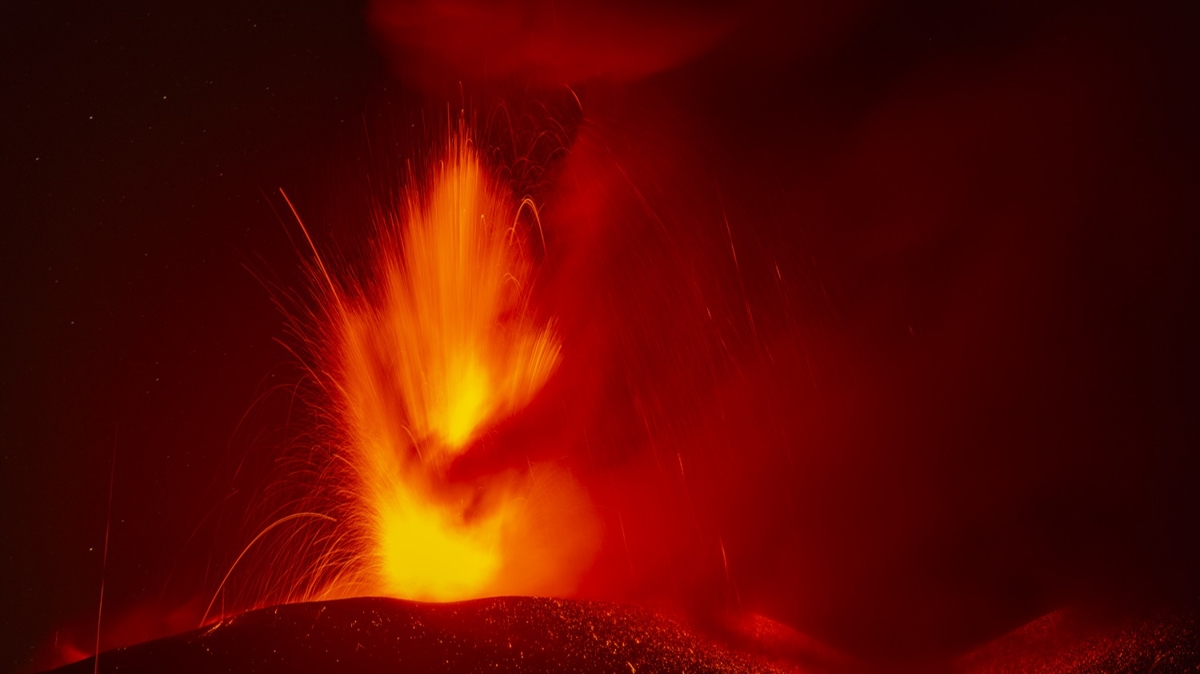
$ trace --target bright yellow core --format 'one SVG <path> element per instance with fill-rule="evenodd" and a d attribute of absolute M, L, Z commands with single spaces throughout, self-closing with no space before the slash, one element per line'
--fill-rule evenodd
<path fill-rule="evenodd" d="M 444 435 L 444 440 L 451 448 L 461 448 L 467 443 L 475 429 L 485 421 L 488 412 L 486 403 L 490 397 L 489 384 L 487 372 L 473 357 L 468 357 L 452 363 L 448 369 L 445 389 L 446 397 L 443 413 L 444 418 L 433 421 L 432 426 Z"/>
<path fill-rule="evenodd" d="M 470 485 L 445 484 L 444 469 L 486 426 L 526 406 L 556 369 L 561 347 L 549 320 L 537 320 L 527 311 L 533 266 L 517 224 L 518 213 L 512 193 L 498 188 L 468 143 L 459 141 L 436 168 L 423 198 L 411 193 L 404 208 L 381 214 L 381 235 L 373 262 L 379 275 L 360 302 L 347 311 L 340 327 L 342 412 L 350 438 L 349 457 L 359 482 L 356 488 L 363 538 L 371 548 L 373 583 L 386 595 L 425 600 L 455 600 L 526 587 L 549 587 L 534 577 L 563 578 L 562 564 L 548 557 L 538 573 L 513 560 L 537 554 L 542 545 L 528 543 L 541 531 L 532 522 L 523 494 L 530 487 L 511 474 Z M 563 487 L 564 500 L 577 498 Z M 524 575 L 513 581 L 514 568 Z"/>

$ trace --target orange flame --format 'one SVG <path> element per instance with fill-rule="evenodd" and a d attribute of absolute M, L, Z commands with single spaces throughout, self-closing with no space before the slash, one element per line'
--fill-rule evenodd
<path fill-rule="evenodd" d="M 507 471 L 468 483 L 449 481 L 445 470 L 489 425 L 525 407 L 557 368 L 562 350 L 551 320 L 536 320 L 528 304 L 533 265 L 518 219 L 521 211 L 511 193 L 501 189 L 486 171 L 468 139 L 452 140 L 446 158 L 435 168 L 424 200 L 411 192 L 403 209 L 379 217 L 380 240 L 373 259 L 378 282 L 340 310 L 332 327 L 338 376 L 334 387 L 348 441 L 346 456 L 353 476 L 359 534 L 370 546 L 363 576 L 348 593 L 374 593 L 413 599 L 445 601 L 500 594 L 556 594 L 569 592 L 595 551 L 598 533 L 586 494 L 566 471 L 545 465 Z"/>

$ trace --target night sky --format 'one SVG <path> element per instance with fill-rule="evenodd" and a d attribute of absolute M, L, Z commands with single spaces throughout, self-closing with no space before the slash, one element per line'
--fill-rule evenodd
<path fill-rule="evenodd" d="M 605 549 L 586 596 L 756 609 L 862 657 L 886 662 L 945 658 L 1069 601 L 1194 600 L 1200 562 L 1196 442 L 1196 94 L 1195 19 L 1180 2 L 1140 11 L 1109 3 L 832 3 L 800 7 L 666 4 L 651 18 L 627 2 L 592 24 L 566 10 L 562 25 L 583 35 L 571 47 L 508 60 L 485 20 L 402 35 L 370 30 L 363 6 L 351 2 L 159 4 L 14 2 L 0 9 L 2 142 L 0 211 L 3 296 L 0 371 L 1 670 L 23 670 L 55 662 L 55 638 L 87 648 L 99 597 L 110 473 L 115 455 L 104 611 L 114 645 L 185 629 L 259 519 L 254 500 L 294 431 L 278 391 L 299 379 L 273 289 L 304 289 L 302 251 L 277 189 L 294 199 L 320 248 L 352 251 L 377 171 L 398 168 L 418 147 L 430 114 L 469 101 L 485 120 L 495 108 L 564 110 L 564 81 L 581 100 L 582 118 L 565 114 L 562 133 L 573 149 L 537 191 L 562 262 L 554 270 L 567 347 L 588 356 L 566 364 L 557 391 L 585 389 L 555 437 L 590 437 L 598 454 L 577 460 L 599 503 L 624 499 L 619 485 L 658 485 L 650 465 L 662 450 L 690 467 L 689 515 L 671 490 L 631 496 L 631 508 L 664 511 L 639 533 L 647 548 L 634 579 L 617 579 L 626 554 Z M 696 564 L 683 584 L 657 597 L 647 587 L 718 538 L 733 558 L 733 571 Z M 698 522 L 696 539 L 655 535 L 679 519 Z"/>
<path fill-rule="evenodd" d="M 298 276 L 291 243 L 262 195 L 283 186 L 311 195 L 330 170 L 325 162 L 353 124 L 361 134 L 364 99 L 383 78 L 380 61 L 370 49 L 360 8 L 337 3 L 310 4 L 303 13 L 281 5 L 197 6 L 124 5 L 120 10 L 79 3 L 18 3 L 5 6 L 4 29 L 4 395 L 4 572 L 3 669 L 24 666 L 57 628 L 80 621 L 97 603 L 110 463 L 117 444 L 106 608 L 158 602 L 188 538 L 224 492 L 211 488 L 238 441 L 233 430 L 266 380 L 288 357 L 271 339 L 281 335 L 282 318 L 263 285 L 242 267 L 263 256 L 279 274 Z"/>

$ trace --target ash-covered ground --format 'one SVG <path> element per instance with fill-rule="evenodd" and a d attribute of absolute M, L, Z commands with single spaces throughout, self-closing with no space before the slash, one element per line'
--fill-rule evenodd
<path fill-rule="evenodd" d="M 445 604 L 424 603 L 385 598 L 361 598 L 287 605 L 249 612 L 194 631 L 100 654 L 99 672 L 257 672 L 452 673 L 537 672 L 723 673 L 744 672 L 854 673 L 877 671 L 796 633 L 781 642 L 778 631 L 736 629 L 720 633 L 634 606 L 595 602 L 525 597 L 504 597 Z M 1194 607 L 1136 611 L 1077 606 L 1056 610 L 947 664 L 929 670 L 969 674 L 1047 673 L 1070 674 L 1200 672 L 1200 618 Z M 57 674 L 82 674 L 97 669 L 92 657 L 55 670 Z"/>

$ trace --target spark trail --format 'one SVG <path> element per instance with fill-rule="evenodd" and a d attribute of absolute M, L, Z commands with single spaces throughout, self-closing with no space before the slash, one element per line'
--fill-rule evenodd
<path fill-rule="evenodd" d="M 535 213 L 494 181 L 465 132 L 447 142 L 445 154 L 430 173 L 422 191 L 408 190 L 398 209 L 378 212 L 367 280 L 337 286 L 318 258 L 319 271 L 330 288 L 321 335 L 325 386 L 342 437 L 340 483 L 330 487 L 350 503 L 345 507 L 358 562 L 334 581 L 325 596 L 369 594 L 442 601 L 503 594 L 562 594 L 570 591 L 598 545 L 597 527 L 585 492 L 567 471 L 548 465 L 522 465 L 468 480 L 449 478 L 447 470 L 492 425 L 526 407 L 554 373 L 563 353 L 552 319 L 539 316 L 530 299 L 534 268 L 521 213 Z"/>

